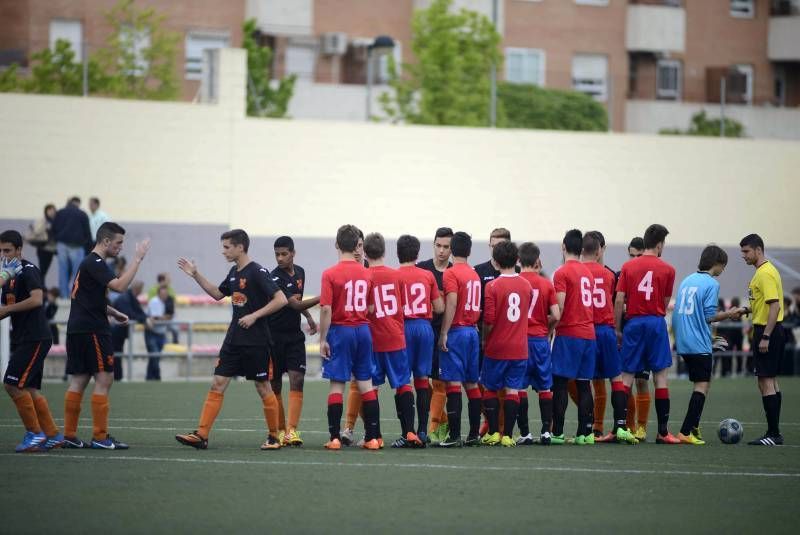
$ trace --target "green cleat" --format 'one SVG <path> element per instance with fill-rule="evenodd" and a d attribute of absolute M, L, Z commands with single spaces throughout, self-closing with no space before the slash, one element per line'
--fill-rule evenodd
<path fill-rule="evenodd" d="M 509 436 L 503 436 L 500 442 L 501 446 L 506 447 L 514 447 L 516 446 L 516 442 Z"/>
<path fill-rule="evenodd" d="M 480 440 L 481 445 L 488 446 L 493 446 L 501 443 L 501 436 L 499 432 L 493 433 L 486 433 Z"/>
<path fill-rule="evenodd" d="M 626 428 L 621 427 L 617 429 L 616 436 L 616 441 L 619 443 L 625 443 L 635 445 L 639 442 L 635 436 Z"/>
<path fill-rule="evenodd" d="M 559 435 L 552 435 L 550 438 L 550 444 L 555 445 L 564 445 L 566 442 L 565 436 L 566 435 L 563 434 Z"/>
<path fill-rule="evenodd" d="M 579 435 L 575 437 L 573 444 L 578 445 L 595 445 L 595 438 L 593 434 L 588 435 Z"/>
<path fill-rule="evenodd" d="M 692 435 L 697 439 L 701 441 L 705 441 L 704 440 L 701 433 L 700 427 L 696 427 L 691 430 L 691 435 Z"/>

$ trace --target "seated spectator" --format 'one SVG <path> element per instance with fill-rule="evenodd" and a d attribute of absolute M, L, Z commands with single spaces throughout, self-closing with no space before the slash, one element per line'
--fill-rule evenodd
<path fill-rule="evenodd" d="M 135 280 L 126 292 L 118 295 L 112 304 L 114 308 L 128 316 L 130 322 L 135 322 L 145 324 L 147 321 L 147 316 L 138 300 L 138 295 L 142 293 L 144 285 L 141 280 Z M 124 351 L 124 345 L 129 333 L 129 326 L 116 324 L 112 326 L 112 342 L 115 353 L 115 358 L 114 372 L 115 380 L 119 380 L 123 379 L 122 360 L 119 355 Z"/>
<path fill-rule="evenodd" d="M 168 321 L 172 319 L 172 314 L 166 313 L 166 303 L 169 298 L 167 286 L 163 286 L 159 288 L 156 296 L 149 300 L 147 309 L 148 319 L 148 323 L 145 332 L 145 340 L 149 356 L 147 369 L 146 380 L 161 380 L 160 369 L 160 355 L 166 342 L 167 325 L 154 324 L 160 321 Z"/>

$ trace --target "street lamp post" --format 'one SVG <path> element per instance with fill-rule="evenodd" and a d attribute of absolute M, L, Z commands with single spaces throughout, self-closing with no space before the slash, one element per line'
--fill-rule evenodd
<path fill-rule="evenodd" d="M 372 97 L 372 88 L 374 76 L 374 58 L 379 57 L 383 54 L 392 51 L 395 45 L 394 41 L 391 37 L 384 35 L 380 35 L 367 47 L 367 51 L 366 110 L 366 120 L 370 121 L 371 117 Z"/>

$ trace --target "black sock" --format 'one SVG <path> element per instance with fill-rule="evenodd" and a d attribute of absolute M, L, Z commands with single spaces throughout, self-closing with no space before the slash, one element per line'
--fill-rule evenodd
<path fill-rule="evenodd" d="M 594 408 L 594 403 L 592 394 L 590 381 L 586 380 L 576 380 L 577 393 L 578 399 L 578 428 L 575 436 L 585 435 L 592 435 L 592 430 L 594 418 L 593 412 Z"/>
<path fill-rule="evenodd" d="M 471 437 L 475 437 L 479 436 L 479 432 L 481 421 L 481 413 L 482 401 L 480 397 L 468 398 L 469 435 Z"/>
<path fill-rule="evenodd" d="M 447 392 L 446 408 L 448 417 L 449 433 L 449 440 L 453 441 L 461 438 L 461 423 L 462 401 L 462 395 L 460 390 L 457 392 Z"/>
<path fill-rule="evenodd" d="M 627 413 L 628 395 L 624 388 L 621 390 L 613 390 L 614 386 L 612 384 L 611 405 L 612 403 L 614 423 L 613 428 L 613 433 L 616 433 L 619 428 L 626 428 L 627 424 Z"/>
<path fill-rule="evenodd" d="M 667 397 L 656 397 L 655 402 L 655 406 L 658 423 L 658 434 L 665 437 L 668 433 L 668 424 L 670 408 L 670 400 L 667 394 Z"/>
<path fill-rule="evenodd" d="M 402 411 L 401 394 L 395 394 L 394 398 L 396 410 L 397 417 L 400 423 L 401 429 L 401 436 L 405 436 L 407 432 L 406 424 L 404 418 L 403 409 Z"/>
<path fill-rule="evenodd" d="M 365 433 L 365 441 L 369 441 L 380 437 L 379 418 L 379 408 L 378 399 L 366 401 L 362 401 L 362 408 L 364 417 Z"/>
<path fill-rule="evenodd" d="M 544 398 L 540 397 L 539 400 L 540 415 L 542 424 L 541 433 L 550 432 L 553 422 L 553 397 L 551 392 L 549 397 Z"/>
<path fill-rule="evenodd" d="M 426 387 L 416 389 L 417 396 L 416 405 L 418 424 L 417 428 L 419 432 L 427 433 L 430 404 L 430 388 Z"/>
<path fill-rule="evenodd" d="M 554 376 L 553 397 L 553 435 L 560 436 L 564 434 L 564 426 L 565 414 L 567 407 L 568 401 L 567 382 L 567 378 L 559 376 Z"/>
<path fill-rule="evenodd" d="M 499 401 L 495 392 L 495 397 L 488 397 L 483 400 L 483 408 L 489 427 L 489 434 L 493 434 L 499 431 L 498 424 Z"/>
<path fill-rule="evenodd" d="M 779 400 L 777 394 L 762 396 L 762 402 L 765 412 L 768 426 L 767 433 L 768 436 L 774 436 L 780 434 L 778 415 L 779 413 Z"/>
<path fill-rule="evenodd" d="M 335 403 L 333 404 L 328 404 L 328 412 L 327 410 L 329 432 L 331 440 L 340 438 L 340 428 L 343 411 L 343 403 Z"/>
<path fill-rule="evenodd" d="M 681 428 L 681 433 L 688 436 L 697 425 L 700 419 L 706 398 L 704 394 L 700 392 L 694 391 L 691 395 L 686 415 Z"/>
<path fill-rule="evenodd" d="M 400 396 L 400 411 L 402 420 L 401 425 L 405 424 L 405 429 L 403 436 L 410 432 L 414 433 L 414 414 L 415 410 L 414 405 L 414 397 L 412 391 L 405 391 Z"/>
<path fill-rule="evenodd" d="M 503 435 L 505 436 L 512 437 L 514 426 L 516 421 L 519 408 L 519 403 L 517 400 L 505 398 L 504 403 L 504 424 Z"/>
<path fill-rule="evenodd" d="M 521 436 L 525 436 L 530 433 L 528 412 L 529 408 L 529 402 L 528 397 L 528 395 L 520 396 L 520 402 L 519 404 L 517 421 Z"/>
<path fill-rule="evenodd" d="M 782 395 L 781 391 L 777 391 L 776 394 L 778 402 L 778 413 L 777 417 L 778 419 L 778 423 L 780 420 L 780 416 L 782 405 Z"/>

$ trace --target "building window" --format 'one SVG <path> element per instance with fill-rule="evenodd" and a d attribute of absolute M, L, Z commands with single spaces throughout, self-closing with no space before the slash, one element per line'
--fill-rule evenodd
<path fill-rule="evenodd" d="M 389 54 L 385 53 L 379 56 L 376 74 L 376 83 L 387 83 L 390 81 L 389 70 Z M 396 72 L 399 76 L 401 72 L 402 62 L 402 43 L 398 40 L 394 40 L 394 46 L 391 53 L 395 63 Z"/>
<path fill-rule="evenodd" d="M 313 81 L 314 77 L 316 57 L 316 50 L 315 46 L 298 43 L 292 43 L 290 42 L 286 48 L 285 57 L 285 73 L 287 76 L 292 74 L 296 75 L 298 79 Z"/>
<path fill-rule="evenodd" d="M 514 83 L 534 84 L 541 87 L 545 85 L 545 51 L 536 49 L 507 47 L 505 50 L 506 81 Z"/>
<path fill-rule="evenodd" d="M 203 51 L 209 49 L 217 49 L 229 46 L 229 36 L 224 33 L 202 32 L 191 32 L 186 34 L 185 47 L 185 78 L 189 80 L 200 80 L 202 75 Z"/>
<path fill-rule="evenodd" d="M 730 0 L 730 15 L 737 18 L 754 18 L 755 12 L 754 0 Z"/>
<path fill-rule="evenodd" d="M 660 99 L 664 99 L 679 100 L 681 92 L 681 62 L 678 60 L 671 60 L 663 59 L 658 61 L 657 65 L 656 80 L 656 96 Z"/>
<path fill-rule="evenodd" d="M 753 94 L 754 71 L 752 65 L 743 64 L 733 65 L 733 70 L 741 76 L 737 77 L 741 80 L 742 87 L 736 87 L 730 88 L 735 92 L 739 93 L 744 103 L 748 104 L 752 104 Z"/>
<path fill-rule="evenodd" d="M 129 53 L 133 55 L 134 67 L 128 74 L 137 75 L 141 75 L 145 73 L 149 67 L 149 63 L 144 54 L 144 51 L 150 48 L 151 44 L 149 30 L 144 30 L 136 31 L 131 25 L 124 25 L 120 31 L 120 41 L 123 46 L 128 49 Z"/>
<path fill-rule="evenodd" d="M 83 51 L 82 22 L 77 20 L 71 20 L 55 19 L 50 21 L 49 36 L 49 43 L 51 50 L 55 50 L 56 42 L 58 39 L 69 41 L 71 49 L 74 53 L 76 62 L 82 62 L 83 56 Z"/>
<path fill-rule="evenodd" d="M 607 83 L 608 60 L 605 55 L 580 54 L 574 56 L 572 62 L 572 70 L 573 88 L 590 96 L 599 101 L 606 101 L 608 92 Z"/>

